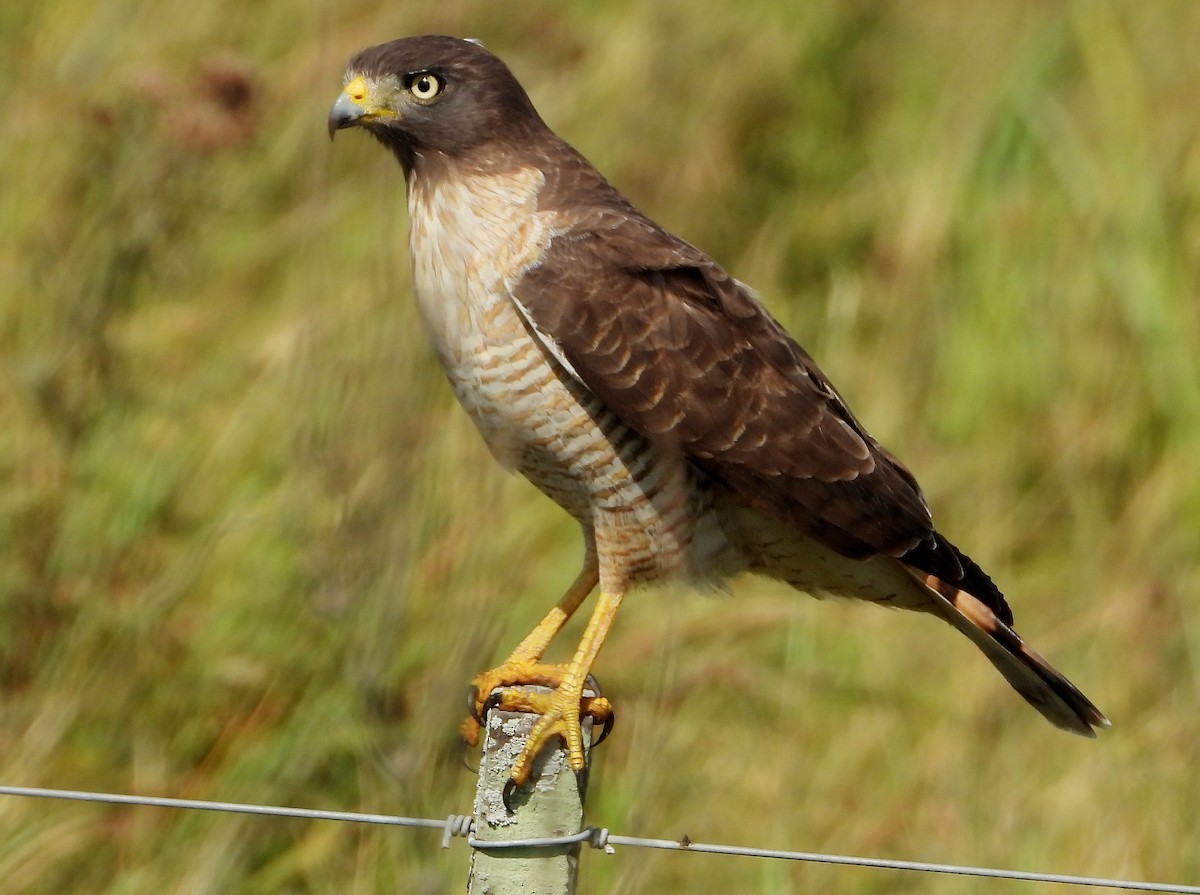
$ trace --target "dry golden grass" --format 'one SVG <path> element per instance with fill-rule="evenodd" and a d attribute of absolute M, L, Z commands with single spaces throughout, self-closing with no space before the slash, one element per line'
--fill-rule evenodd
<path fill-rule="evenodd" d="M 1195 822 L 1200 793 L 1200 625 L 1196 543 L 1200 522 L 1200 117 L 1199 7 L 1189 3 L 905 4 L 483 3 L 103 4 L 45 0 L 0 10 L 1 195 L 0 203 L 0 781 L 435 816 L 466 810 L 474 780 L 461 766 L 455 732 L 467 679 L 502 656 L 572 578 L 580 553 L 573 525 L 528 486 L 496 470 L 437 372 L 408 295 L 401 174 L 367 138 L 325 141 L 324 117 L 351 51 L 402 34 L 441 31 L 479 37 L 511 63 L 547 119 L 656 219 L 705 248 L 753 286 L 826 368 L 868 426 L 921 476 L 942 528 L 992 572 L 1010 596 L 1022 632 L 1097 700 L 1115 728 L 1089 743 L 1045 726 L 964 642 L 933 622 L 855 605 L 817 604 L 760 581 L 738 581 L 732 598 L 649 591 L 630 600 L 595 670 L 617 703 L 618 727 L 595 761 L 590 820 L 624 833 L 1175 881 L 1200 881 Z M 430 833 L 0 799 L 0 889 L 16 894 L 458 892 L 465 881 L 465 849 L 440 852 Z M 582 892 L 964 890 L 961 880 L 627 851 L 584 857 Z"/>

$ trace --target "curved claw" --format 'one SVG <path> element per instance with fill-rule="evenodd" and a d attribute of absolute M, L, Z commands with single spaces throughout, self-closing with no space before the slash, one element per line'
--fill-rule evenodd
<path fill-rule="evenodd" d="M 470 717 L 481 726 L 485 725 L 486 718 L 489 712 L 503 701 L 504 695 L 502 690 L 498 688 L 491 690 L 487 698 L 481 702 L 479 698 L 479 688 L 473 685 L 469 688 L 468 699 L 468 709 Z"/>
<path fill-rule="evenodd" d="M 469 713 L 460 726 L 461 737 L 468 747 L 474 747 L 479 743 L 488 713 L 503 702 L 503 692 L 499 690 L 493 690 L 477 711 L 476 706 L 480 704 L 478 700 L 478 688 L 473 686 L 468 697 Z"/>
<path fill-rule="evenodd" d="M 504 697 L 504 692 L 498 689 L 492 691 L 482 705 L 480 723 L 484 723 L 490 711 L 500 705 Z"/>
<path fill-rule="evenodd" d="M 510 815 L 514 814 L 514 807 L 512 803 L 512 798 L 519 786 L 516 780 L 510 777 L 506 781 L 502 790 L 502 802 L 508 814 Z"/>
<path fill-rule="evenodd" d="M 610 708 L 603 720 L 603 726 L 598 736 L 594 738 L 591 744 L 593 748 L 601 744 L 610 735 L 615 723 L 615 714 Z"/>

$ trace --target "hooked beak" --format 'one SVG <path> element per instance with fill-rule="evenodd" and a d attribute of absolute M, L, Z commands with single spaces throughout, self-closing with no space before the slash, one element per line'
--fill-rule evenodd
<path fill-rule="evenodd" d="M 330 110 L 328 118 L 328 130 L 331 141 L 334 138 L 336 131 L 358 125 L 366 113 L 366 109 L 348 93 L 344 91 L 336 99 Z"/>

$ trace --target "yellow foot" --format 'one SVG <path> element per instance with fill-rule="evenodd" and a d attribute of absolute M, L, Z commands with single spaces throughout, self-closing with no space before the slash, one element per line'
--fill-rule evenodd
<path fill-rule="evenodd" d="M 528 781 L 533 760 L 554 736 L 561 736 L 566 744 L 570 766 L 577 774 L 585 769 L 581 722 L 581 717 L 589 717 L 602 728 L 593 745 L 600 744 L 612 730 L 613 714 L 609 701 L 600 695 L 594 679 L 570 672 L 570 666 L 517 660 L 506 662 L 497 668 L 480 674 L 474 679 L 469 703 L 471 715 L 462 723 L 462 735 L 469 745 L 479 743 L 482 722 L 491 708 L 541 715 L 514 766 L 505 793 L 506 805 L 513 791 Z M 528 685 L 552 688 L 553 692 L 543 693 L 514 687 Z M 586 688 L 598 695 L 583 695 Z"/>

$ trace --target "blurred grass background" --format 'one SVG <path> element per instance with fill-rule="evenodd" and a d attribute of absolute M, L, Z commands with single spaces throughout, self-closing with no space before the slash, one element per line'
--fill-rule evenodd
<path fill-rule="evenodd" d="M 361 133 L 328 144 L 324 119 L 352 51 L 400 35 L 436 31 L 478 37 L 510 63 L 547 119 L 643 208 L 749 281 L 834 378 L 861 418 L 920 475 L 942 529 L 991 571 L 1010 596 L 1021 630 L 1109 713 L 1115 728 L 1091 743 L 1052 730 L 1017 698 L 966 642 L 933 622 L 857 605 L 817 604 L 764 582 L 741 580 L 732 599 L 650 591 L 630 600 L 595 670 L 617 703 L 618 727 L 595 761 L 589 819 L 623 833 L 1172 881 L 1200 881 L 1200 677 L 1197 552 L 1200 511 L 1200 314 L 1200 5 L 1170 2 L 705 4 L 664 2 L 212 3 L 49 0 L 0 6 L 0 482 L 0 781 L 13 783 L 432 816 L 468 810 L 475 779 L 462 767 L 455 733 L 469 676 L 501 658 L 570 582 L 580 557 L 575 525 L 527 485 L 497 470 L 442 382 L 409 297 L 401 172 Z M 0 877 L 5 893 L 444 893 L 463 889 L 466 849 L 438 850 L 435 835 L 338 825 L 0 799 Z M 584 857 L 582 892 L 962 891 L 962 882 L 865 871 L 626 851 Z M 1036 891 L 998 881 L 971 890 Z"/>

